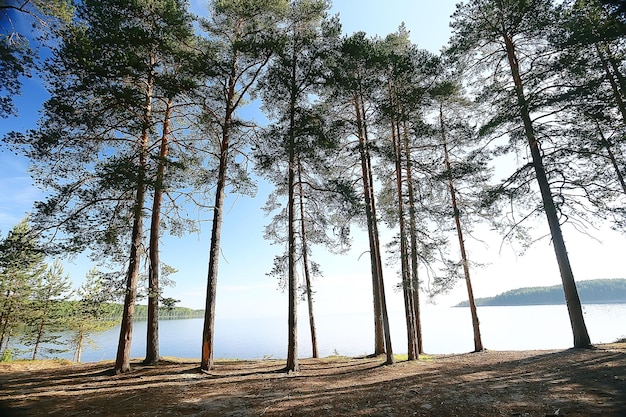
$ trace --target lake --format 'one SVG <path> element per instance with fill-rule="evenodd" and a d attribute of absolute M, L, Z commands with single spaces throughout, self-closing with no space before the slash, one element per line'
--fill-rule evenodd
<path fill-rule="evenodd" d="M 491 306 L 478 308 L 483 344 L 487 350 L 565 349 L 571 347 L 573 342 L 566 305 L 545 305 L 541 306 Z M 285 358 L 287 341 L 287 318 L 218 319 L 216 323 L 215 346 L 215 357 L 235 359 Z M 428 305 L 422 308 L 422 330 L 425 353 L 440 354 L 469 352 L 473 350 L 473 334 L 469 309 L 461 307 L 443 307 Z M 366 355 L 373 352 L 373 316 L 367 313 L 328 316 L 320 315 L 316 317 L 319 353 L 322 357 L 337 354 L 348 356 Z M 182 319 L 160 321 L 160 352 L 162 356 L 171 356 L 183 358 L 199 358 L 203 319 Z M 626 304 L 583 305 L 587 328 L 593 343 L 607 343 L 626 336 Z M 86 347 L 82 358 L 83 362 L 115 359 L 119 330 L 118 326 L 94 337 L 97 347 Z M 406 329 L 402 311 L 391 311 L 390 316 L 393 349 L 395 353 L 406 353 Z M 135 322 L 131 358 L 145 357 L 146 322 Z M 299 354 L 302 358 L 311 356 L 310 335 L 307 316 L 303 314 L 299 317 Z M 71 353 L 61 357 L 71 358 Z M 306 313 L 303 305 L 301 313 Z"/>

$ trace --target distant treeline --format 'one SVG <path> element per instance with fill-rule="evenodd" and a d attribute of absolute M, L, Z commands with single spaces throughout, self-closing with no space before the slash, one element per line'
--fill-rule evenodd
<path fill-rule="evenodd" d="M 177 319 L 200 318 L 204 318 L 204 310 L 196 310 L 185 307 L 167 307 L 161 306 L 159 309 L 159 319 L 164 320 Z M 99 321 L 111 321 L 116 322 L 121 320 L 123 312 L 123 305 L 115 303 L 105 303 L 101 306 L 104 313 L 100 316 Z M 135 320 L 147 320 L 148 313 L 147 310 L 147 305 L 135 305 Z M 67 304 L 65 311 L 72 311 L 71 306 L 77 302 L 75 301 L 62 301 L 61 304 Z"/>
<path fill-rule="evenodd" d="M 204 317 L 204 310 L 196 310 L 185 307 L 175 307 L 171 308 L 159 307 L 159 319 L 164 320 L 176 319 L 199 318 Z M 123 312 L 123 304 L 110 304 L 110 319 L 121 320 Z M 135 305 L 135 320 L 147 320 L 147 305 Z"/>
<path fill-rule="evenodd" d="M 480 298 L 476 299 L 476 306 L 508 306 L 531 305 L 552 305 L 565 304 L 564 292 L 561 285 L 554 286 L 522 288 L 508 291 L 493 297 Z M 585 304 L 599 304 L 626 303 L 626 279 L 596 279 L 598 280 L 578 281 L 577 286 L 581 302 Z M 466 307 L 469 305 L 468 301 L 464 301 L 456 305 L 458 307 Z"/>

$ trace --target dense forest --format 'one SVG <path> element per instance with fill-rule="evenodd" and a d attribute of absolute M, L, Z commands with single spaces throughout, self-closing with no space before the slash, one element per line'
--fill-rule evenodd
<path fill-rule="evenodd" d="M 535 287 L 514 289 L 492 297 L 480 298 L 476 298 L 475 302 L 477 306 L 509 306 L 532 305 L 552 305 L 565 304 L 565 300 L 562 287 L 560 286 L 550 286 L 548 287 Z M 578 282 L 577 286 L 581 302 L 584 304 L 601 304 L 626 303 L 626 279 L 599 279 L 597 280 L 586 280 Z M 465 307 L 469 306 L 469 301 L 463 301 L 456 306 L 461 307 Z"/>
<path fill-rule="evenodd" d="M 160 261 L 160 242 L 165 233 L 180 235 L 198 230 L 189 207 L 212 214 L 200 367 L 206 371 L 213 366 L 215 311 L 226 193 L 254 195 L 256 176 L 275 185 L 265 208 L 270 217 L 264 239 L 285 248 L 270 272 L 287 292 L 288 331 L 286 371 L 298 371 L 298 301 L 306 300 L 314 357 L 316 346 L 312 277 L 321 274 L 311 248 L 321 246 L 339 255 L 350 247 L 353 228 L 367 230 L 374 316 L 373 354 L 385 354 L 388 365 L 394 362 L 385 292 L 384 263 L 396 266 L 405 309 L 408 359 L 417 360 L 422 350 L 420 298 L 447 291 L 461 279 L 467 287 L 476 352 L 483 349 L 471 282 L 471 241 L 482 224 L 500 232 L 503 240 L 527 246 L 534 242 L 528 228 L 545 220 L 559 268 L 575 347 L 591 347 L 561 225 L 568 221 L 580 228 L 607 223 L 619 231 L 624 228 L 626 111 L 625 22 L 623 9 L 594 0 L 479 0 L 460 3 L 451 18 L 452 36 L 439 55 L 413 45 L 404 24 L 383 38 L 362 33 L 342 34 L 340 18 L 329 15 L 329 0 L 211 0 L 202 17 L 192 15 L 186 0 L 68 0 L 13 2 L 2 0 L 0 10 L 8 21 L 20 14 L 32 17 L 34 28 L 28 33 L 6 24 L 0 37 L 0 119 L 16 114 L 13 97 L 22 90 L 22 77 L 38 71 L 50 92 L 35 129 L 5 134 L 2 145 L 29 158 L 33 180 L 46 196 L 33 204 L 32 214 L 9 233 L 0 247 L 0 350 L 21 326 L 28 330 L 21 337 L 36 347 L 44 340 L 54 340 L 60 327 L 73 324 L 78 338 L 93 332 L 112 299 L 123 304 L 115 371 L 130 371 L 130 346 L 138 299 L 146 297 L 147 341 L 145 364 L 159 363 L 158 323 L 160 306 L 169 303 L 162 295 L 174 269 Z M 82 288 L 73 290 L 58 261 L 48 266 L 47 261 L 88 252 L 96 265 Z M 258 126 L 241 111 L 258 101 L 269 122 Z M 381 242 L 381 228 L 395 232 L 391 242 Z M 37 45 L 48 47 L 50 53 L 37 58 Z M 495 169 L 506 172 L 503 180 L 493 175 Z M 432 282 L 427 295 L 423 283 L 427 277 Z M 61 308 L 69 298 L 76 308 Z"/>

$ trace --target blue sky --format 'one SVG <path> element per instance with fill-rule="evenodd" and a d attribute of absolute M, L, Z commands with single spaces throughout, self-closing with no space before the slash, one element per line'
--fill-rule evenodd
<path fill-rule="evenodd" d="M 222 317 L 250 317 L 284 315 L 287 309 L 287 297 L 278 289 L 276 281 L 264 275 L 271 269 L 274 255 L 283 250 L 262 241 L 263 228 L 269 221 L 260 209 L 272 188 L 261 182 L 257 198 L 252 198 L 229 195 L 226 200 L 226 212 L 224 218 L 222 254 L 219 269 L 217 313 Z M 456 0 L 427 1 L 423 0 L 335 0 L 332 12 L 339 13 L 346 34 L 361 30 L 371 36 L 392 33 L 403 21 L 411 32 L 412 40 L 419 46 L 436 53 L 447 41 L 450 33 L 448 21 L 455 8 Z M 477 231 L 483 243 L 468 240 L 468 249 L 473 260 L 490 265 L 472 272 L 476 297 L 490 296 L 508 289 L 536 285 L 557 285 L 560 281 L 553 251 L 547 239 L 542 240 L 520 258 L 509 248 L 501 248 L 497 234 L 485 229 Z M 368 248 L 366 234 L 355 229 L 353 249 L 344 256 L 331 255 L 318 248 L 314 254 L 325 275 L 315 282 L 317 310 L 320 314 L 369 311 L 372 303 L 368 256 L 361 256 Z M 181 305 L 203 309 L 205 293 L 210 229 L 210 223 L 204 223 L 201 232 L 181 239 L 165 237 L 162 246 L 162 260 L 180 271 L 172 277 L 177 283 L 176 287 L 165 289 L 165 295 L 181 299 Z M 601 241 L 591 239 L 566 226 L 564 231 L 576 278 L 580 279 L 624 277 L 623 268 L 615 259 L 621 259 L 624 240 L 622 236 L 607 230 L 594 231 L 594 235 Z M 3 235 L 29 211 L 34 200 L 41 197 L 41 193 L 32 187 L 25 159 L 3 148 L 0 152 L 0 229 Z M 23 130 L 34 126 L 39 108 L 47 96 L 37 79 L 25 80 L 24 95 L 18 99 L 19 117 L 0 121 L 0 135 L 11 130 Z M 91 265 L 82 256 L 71 262 L 65 262 L 66 270 L 75 282 L 80 282 Z M 391 309 L 402 308 L 401 296 L 391 288 L 398 282 L 395 269 L 387 269 L 386 276 Z M 437 299 L 440 304 L 456 303 L 466 298 L 464 285 L 460 282 L 450 295 Z M 194 5 L 205 2 L 193 0 Z"/>

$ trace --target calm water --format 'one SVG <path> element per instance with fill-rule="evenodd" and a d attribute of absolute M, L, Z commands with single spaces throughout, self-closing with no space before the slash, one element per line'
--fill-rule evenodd
<path fill-rule="evenodd" d="M 520 306 L 516 307 L 479 307 L 478 311 L 484 347 L 493 350 L 559 349 L 572 347 L 572 337 L 566 306 Z M 215 341 L 215 358 L 226 358 L 250 359 L 267 357 L 286 358 L 287 318 L 221 319 L 217 318 Z M 469 308 L 427 306 L 422 308 L 422 323 L 425 352 L 434 354 L 468 352 L 473 350 L 473 335 Z M 336 353 L 348 356 L 367 354 L 373 352 L 373 319 L 371 314 L 316 316 L 319 351 L 321 357 Z M 160 352 L 162 356 L 172 356 L 184 358 L 199 358 L 203 319 L 198 319 L 160 321 Z M 626 304 L 585 305 L 584 310 L 587 328 L 593 343 L 611 342 L 626 336 Z M 94 337 L 98 348 L 87 347 L 82 358 L 83 362 L 115 359 L 119 329 L 117 327 Z M 390 312 L 393 348 L 395 353 L 406 353 L 406 338 L 403 312 Z M 137 322 L 134 327 L 134 334 L 131 355 L 134 359 L 145 356 L 145 322 Z M 299 353 L 301 357 L 311 357 L 308 317 L 300 316 L 299 321 Z"/>

